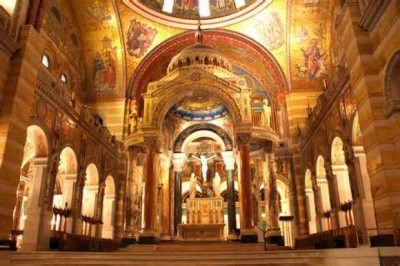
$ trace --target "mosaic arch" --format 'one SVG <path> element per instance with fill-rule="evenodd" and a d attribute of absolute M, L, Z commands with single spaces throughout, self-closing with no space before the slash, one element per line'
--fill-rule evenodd
<path fill-rule="evenodd" d="M 271 104 L 275 105 L 285 101 L 285 93 L 288 89 L 287 80 L 281 67 L 272 54 L 266 49 L 246 36 L 238 33 L 225 30 L 208 30 L 204 32 L 204 42 L 210 44 L 222 54 L 228 58 L 233 65 L 244 70 L 249 73 L 252 73 L 253 77 L 258 80 L 265 89 L 267 94 L 270 96 Z M 196 41 L 193 30 L 176 36 L 162 43 L 144 58 L 138 66 L 130 79 L 126 97 L 130 99 L 135 100 L 138 104 L 139 116 L 142 116 L 143 102 L 141 96 L 147 89 L 149 82 L 157 81 L 166 76 L 168 66 L 173 57 L 185 48 L 196 43 Z"/>
<path fill-rule="evenodd" d="M 141 15 L 159 23 L 169 26 L 187 29 L 192 29 L 197 27 L 198 20 L 200 19 L 204 29 L 222 27 L 237 23 L 255 15 L 264 9 L 274 1 L 272 0 L 212 0 L 208 1 L 200 0 L 164 0 L 160 1 L 152 0 L 123 0 L 123 3 Z"/>
<path fill-rule="evenodd" d="M 178 153 L 183 152 L 184 144 L 185 141 L 189 136 L 198 131 L 209 131 L 214 133 L 220 137 L 223 141 L 224 147 L 225 145 L 225 150 L 232 150 L 233 147 L 231 138 L 226 131 L 219 127 L 215 125 L 206 123 L 205 124 L 201 123 L 203 124 L 197 124 L 189 127 L 179 134 L 175 141 L 174 146 L 174 152 Z"/>

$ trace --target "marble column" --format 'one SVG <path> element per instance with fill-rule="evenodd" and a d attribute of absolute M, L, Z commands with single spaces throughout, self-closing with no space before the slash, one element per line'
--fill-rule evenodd
<path fill-rule="evenodd" d="M 321 222 L 323 209 L 322 204 L 321 190 L 317 183 L 317 179 L 315 174 L 316 173 L 312 171 L 311 179 L 312 183 L 312 187 L 314 196 L 315 209 L 316 213 L 316 222 L 317 232 L 321 232 L 322 230 L 322 226 Z"/>
<path fill-rule="evenodd" d="M 240 202 L 241 214 L 241 227 L 240 238 L 241 242 L 250 243 L 257 242 L 258 238 L 254 228 L 253 219 L 253 208 L 252 189 L 252 185 L 250 173 L 250 145 L 249 141 L 250 137 L 249 135 L 238 135 L 238 145 L 240 154 L 241 164 L 240 178 L 241 196 Z"/>
<path fill-rule="evenodd" d="M 157 147 L 158 143 L 158 139 L 154 138 L 145 138 L 146 149 L 145 176 L 144 175 L 145 183 L 144 206 L 144 226 L 143 231 L 140 235 L 138 240 L 140 244 L 150 244 L 155 243 L 159 241 L 159 233 L 156 227 L 157 211 L 157 204 L 158 182 L 155 172 L 156 154 Z"/>
<path fill-rule="evenodd" d="M 171 216 L 170 218 L 171 210 L 171 206 L 170 201 L 171 203 L 170 184 L 170 177 L 169 177 L 171 162 L 165 155 L 161 161 L 161 178 L 160 176 L 162 186 L 160 188 L 160 202 L 159 202 L 161 210 L 160 215 L 161 238 L 164 240 L 170 240 L 172 235 L 171 228 Z"/>
<path fill-rule="evenodd" d="M 326 177 L 328 181 L 329 194 L 330 198 L 331 210 L 331 229 L 336 229 L 340 228 L 339 218 L 340 204 L 338 193 L 336 177 L 333 173 L 331 165 L 328 161 L 325 164 L 326 173 Z"/>
<path fill-rule="evenodd" d="M 269 221 L 268 228 L 266 234 L 266 241 L 271 244 L 284 245 L 284 240 L 281 233 L 279 222 L 279 200 L 277 186 L 277 166 L 275 161 L 275 157 L 273 153 L 269 153 L 269 186 L 270 194 L 268 199 L 269 215 Z"/>
<path fill-rule="evenodd" d="M 182 168 L 184 163 L 185 155 L 184 153 L 175 153 L 174 156 L 173 160 L 174 172 L 174 204 L 174 235 L 178 235 L 178 226 L 182 221 L 182 179 L 181 181 L 182 175 Z"/>
<path fill-rule="evenodd" d="M 47 158 L 35 158 L 32 163 L 33 163 L 34 173 L 32 178 L 29 192 L 29 196 L 27 218 L 25 225 L 22 246 L 22 251 L 28 251 L 49 250 L 49 241 L 51 233 L 51 221 L 53 213 L 46 203 L 45 193 L 41 193 L 46 190 L 47 180 L 48 175 L 47 170 Z"/>
<path fill-rule="evenodd" d="M 375 231 L 369 231 L 366 229 L 377 228 L 374 213 L 374 205 L 373 207 L 371 188 L 369 176 L 367 169 L 366 157 L 362 146 L 353 146 L 353 151 L 354 157 L 353 162 L 359 188 L 359 198 L 354 199 L 353 208 L 355 225 L 356 225 L 359 236 L 360 244 L 369 244 L 369 235 L 375 235 L 378 233 Z"/>
<path fill-rule="evenodd" d="M 227 177 L 227 197 L 228 219 L 228 240 L 237 240 L 238 238 L 236 231 L 236 206 L 235 197 L 234 180 L 233 173 L 235 161 L 233 151 L 226 151 L 221 153 L 224 161 Z"/>
<path fill-rule="evenodd" d="M 105 197 L 105 181 L 102 182 L 104 183 L 99 184 L 97 196 L 97 201 L 95 207 L 96 208 L 94 218 L 101 219 L 104 224 L 103 218 L 103 214 L 104 208 L 106 205 L 104 197 Z M 103 224 L 97 224 L 95 228 L 95 236 L 98 238 L 102 238 Z"/>
<path fill-rule="evenodd" d="M 85 184 L 86 176 L 86 169 L 81 166 L 80 165 L 80 170 L 79 170 L 76 183 L 74 185 L 74 199 L 72 207 L 72 217 L 73 221 L 72 228 L 72 233 L 76 235 L 81 235 L 82 231 L 82 205 L 83 189 Z"/>

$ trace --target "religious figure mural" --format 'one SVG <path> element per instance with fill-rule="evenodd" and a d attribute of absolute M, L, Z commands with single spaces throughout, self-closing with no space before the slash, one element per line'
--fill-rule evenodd
<path fill-rule="evenodd" d="M 274 50 L 279 48 L 283 46 L 285 39 L 284 34 L 284 27 L 281 18 L 279 14 L 275 12 L 268 12 L 266 16 L 261 20 L 256 21 L 255 27 L 257 34 L 259 40 L 266 48 L 270 50 Z"/>
<path fill-rule="evenodd" d="M 92 19 L 99 22 L 106 21 L 111 19 L 111 15 L 109 13 L 108 7 L 106 3 L 103 1 L 95 0 L 97 1 L 90 1 L 86 11 L 85 14 Z"/>
<path fill-rule="evenodd" d="M 96 51 L 95 56 L 93 60 L 93 86 L 96 91 L 105 91 L 114 89 L 116 86 L 116 48 L 112 46 L 112 40 L 106 36 L 102 40 L 102 47 L 101 51 Z"/>
<path fill-rule="evenodd" d="M 127 34 L 127 48 L 129 55 L 139 58 L 145 54 L 145 53 L 151 45 L 157 32 L 154 28 L 152 28 L 141 22 L 135 19 L 131 21 Z"/>
<path fill-rule="evenodd" d="M 299 74 L 307 77 L 311 81 L 318 77 L 319 77 L 324 74 L 325 74 L 325 70 L 324 61 L 325 52 L 321 52 L 320 48 L 318 47 L 318 43 L 317 39 L 313 38 L 310 42 L 309 46 L 305 49 L 301 48 L 302 53 L 303 51 L 304 61 L 304 67 L 303 72 L 299 72 Z"/>

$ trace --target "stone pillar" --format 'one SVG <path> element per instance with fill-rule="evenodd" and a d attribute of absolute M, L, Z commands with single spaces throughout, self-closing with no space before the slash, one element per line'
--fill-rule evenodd
<path fill-rule="evenodd" d="M 337 184 L 336 175 L 333 174 L 332 168 L 329 162 L 325 162 L 326 175 L 328 182 L 329 194 L 330 198 L 331 210 L 331 229 L 336 229 L 340 228 L 339 220 L 340 202 L 337 189 Z"/>
<path fill-rule="evenodd" d="M 159 241 L 159 233 L 156 228 L 157 208 L 157 203 L 158 181 L 155 172 L 156 152 L 158 141 L 156 138 L 146 138 L 145 141 L 147 148 L 146 154 L 145 173 L 145 184 L 144 207 L 144 227 L 142 232 L 139 237 L 139 243 L 144 244 L 150 244 L 155 243 Z"/>
<path fill-rule="evenodd" d="M 63 191 L 63 203 L 62 207 L 65 207 L 65 204 L 67 204 L 67 208 L 72 208 L 73 199 L 74 187 L 76 183 L 77 175 L 78 174 L 62 174 L 62 179 L 64 180 Z M 72 233 L 72 230 L 73 220 L 71 216 L 67 218 L 67 222 L 66 231 L 68 233 Z"/>
<path fill-rule="evenodd" d="M 174 205 L 174 235 L 178 235 L 178 226 L 182 221 L 182 184 L 181 180 L 182 176 L 182 168 L 184 163 L 185 155 L 184 153 L 178 153 L 174 154 L 173 162 L 174 170 Z"/>
<path fill-rule="evenodd" d="M 258 238 L 256 233 L 254 229 L 253 218 L 253 208 L 252 189 L 252 185 L 250 173 L 250 144 L 249 142 L 250 136 L 246 134 L 247 135 L 238 135 L 237 139 L 240 155 L 241 163 L 240 180 L 241 196 L 240 200 L 241 216 L 241 227 L 240 238 L 241 242 L 250 243 L 257 242 Z"/>
<path fill-rule="evenodd" d="M 227 177 L 227 197 L 228 219 L 228 240 L 237 240 L 238 238 L 236 231 L 237 224 L 236 223 L 236 206 L 235 197 L 234 180 L 233 173 L 235 161 L 233 151 L 226 151 L 221 153 L 224 161 Z"/>
<path fill-rule="evenodd" d="M 171 240 L 172 235 L 171 228 L 171 206 L 170 202 L 172 197 L 171 196 L 170 178 L 169 176 L 171 163 L 169 158 L 164 157 L 161 163 L 161 185 L 162 183 L 160 194 L 161 192 L 160 198 L 161 196 L 160 202 L 161 208 L 160 215 L 161 237 L 164 240 Z"/>
<path fill-rule="evenodd" d="M 107 202 L 104 198 L 105 198 L 105 181 L 102 182 L 104 183 L 99 184 L 97 196 L 97 201 L 95 207 L 96 208 L 95 213 L 95 217 L 102 220 L 102 221 L 104 224 L 103 218 L 103 214 L 105 206 L 106 208 Z M 102 238 L 102 234 L 103 224 L 98 224 L 97 224 L 95 228 L 95 236 L 98 238 Z"/>
<path fill-rule="evenodd" d="M 269 221 L 268 228 L 266 234 L 266 241 L 271 244 L 284 245 L 284 240 L 281 233 L 279 222 L 279 200 L 277 186 L 277 168 L 275 160 L 275 156 L 272 152 L 269 156 L 269 187 L 270 193 L 268 200 L 269 206 Z"/>
<path fill-rule="evenodd" d="M 322 215 L 323 210 L 322 203 L 321 190 L 318 185 L 317 183 L 317 179 L 314 171 L 311 171 L 312 173 L 311 177 L 313 193 L 314 194 L 314 198 L 316 213 L 316 222 L 317 232 L 321 232 L 322 230 L 322 223 L 321 225 Z"/>
<path fill-rule="evenodd" d="M 80 169 L 78 174 L 76 183 L 74 185 L 74 199 L 72 207 L 72 217 L 73 221 L 72 228 L 72 233 L 76 235 L 81 235 L 82 231 L 82 203 L 83 189 L 85 184 L 86 176 L 86 170 L 82 167 L 84 166 L 80 166 Z"/>
<path fill-rule="evenodd" d="M 45 193 L 43 193 L 46 189 L 48 173 L 47 172 L 47 158 L 36 158 L 32 160 L 34 171 L 29 192 L 29 196 L 27 218 L 25 225 L 22 246 L 22 251 L 28 251 L 49 250 L 49 242 L 51 234 L 51 221 L 53 213 L 46 203 Z"/>
<path fill-rule="evenodd" d="M 27 129 L 30 119 L 31 108 L 33 104 L 35 87 L 37 82 L 38 70 L 40 65 L 44 42 L 41 36 L 32 27 L 26 26 L 22 26 L 20 30 L 18 41 L 21 47 L 15 55 L 14 52 L 17 45 L 13 41 L 5 50 L 2 42 L 4 34 L 0 34 L 0 62 L 0 99 L 1 103 L 0 126 L 0 199 L 0 239 L 8 239 L 13 221 L 13 211 L 15 204 L 16 193 L 19 182 L 20 167 L 22 162 Z M 3 56 L 6 49 L 9 56 Z M 3 78 L 8 76 L 7 81 Z M 11 63 L 8 69 L 8 62 Z"/>
<path fill-rule="evenodd" d="M 355 174 L 357 178 L 357 182 L 359 187 L 359 197 L 355 199 L 353 205 L 354 219 L 357 229 L 359 237 L 360 244 L 369 244 L 369 235 L 375 235 L 378 233 L 367 229 L 376 228 L 376 223 L 374 213 L 374 205 L 373 207 L 371 188 L 367 166 L 366 158 L 363 146 L 353 146 L 354 158 L 354 162 Z"/>
<path fill-rule="evenodd" d="M 356 105 L 359 116 L 359 122 L 364 145 L 371 185 L 371 191 L 376 212 L 377 226 L 381 234 L 393 235 L 393 230 L 400 227 L 400 196 L 398 159 L 400 154 L 398 146 L 394 145 L 394 141 L 399 138 L 398 125 L 396 119 L 397 115 L 385 114 L 384 97 L 385 74 L 387 70 L 388 56 L 392 55 L 398 48 L 393 44 L 398 43 L 399 36 L 391 33 L 396 31 L 395 23 L 397 23 L 398 1 L 389 1 L 385 12 L 381 14 L 381 18 L 377 20 L 379 27 L 372 27 L 368 30 L 360 30 L 360 19 L 361 15 L 357 1 L 346 1 L 342 11 L 342 15 L 336 22 L 338 40 L 343 44 L 344 56 L 350 76 L 349 82 L 352 89 L 352 97 Z M 375 56 L 381 51 L 385 51 L 385 56 Z M 389 32 L 384 36 L 380 36 L 377 32 Z M 394 23 L 385 23 L 392 20 Z M 372 47 L 366 50 L 365 47 Z"/>

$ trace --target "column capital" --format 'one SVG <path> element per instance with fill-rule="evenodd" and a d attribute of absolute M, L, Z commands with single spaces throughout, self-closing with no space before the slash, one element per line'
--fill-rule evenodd
<path fill-rule="evenodd" d="M 224 164 L 225 164 L 226 170 L 233 170 L 234 168 L 235 161 L 235 157 L 233 151 L 223 151 L 221 154 L 223 158 Z"/>
<path fill-rule="evenodd" d="M 185 153 L 174 153 L 173 155 L 173 159 L 174 171 L 182 171 L 182 169 L 186 155 Z"/>
<path fill-rule="evenodd" d="M 32 160 L 33 165 L 36 167 L 46 167 L 48 162 L 48 157 L 37 157 Z"/>
<path fill-rule="evenodd" d="M 246 132 L 247 133 L 241 133 L 241 132 L 236 134 L 236 140 L 238 145 L 243 145 L 250 144 L 250 140 L 251 134 Z"/>

